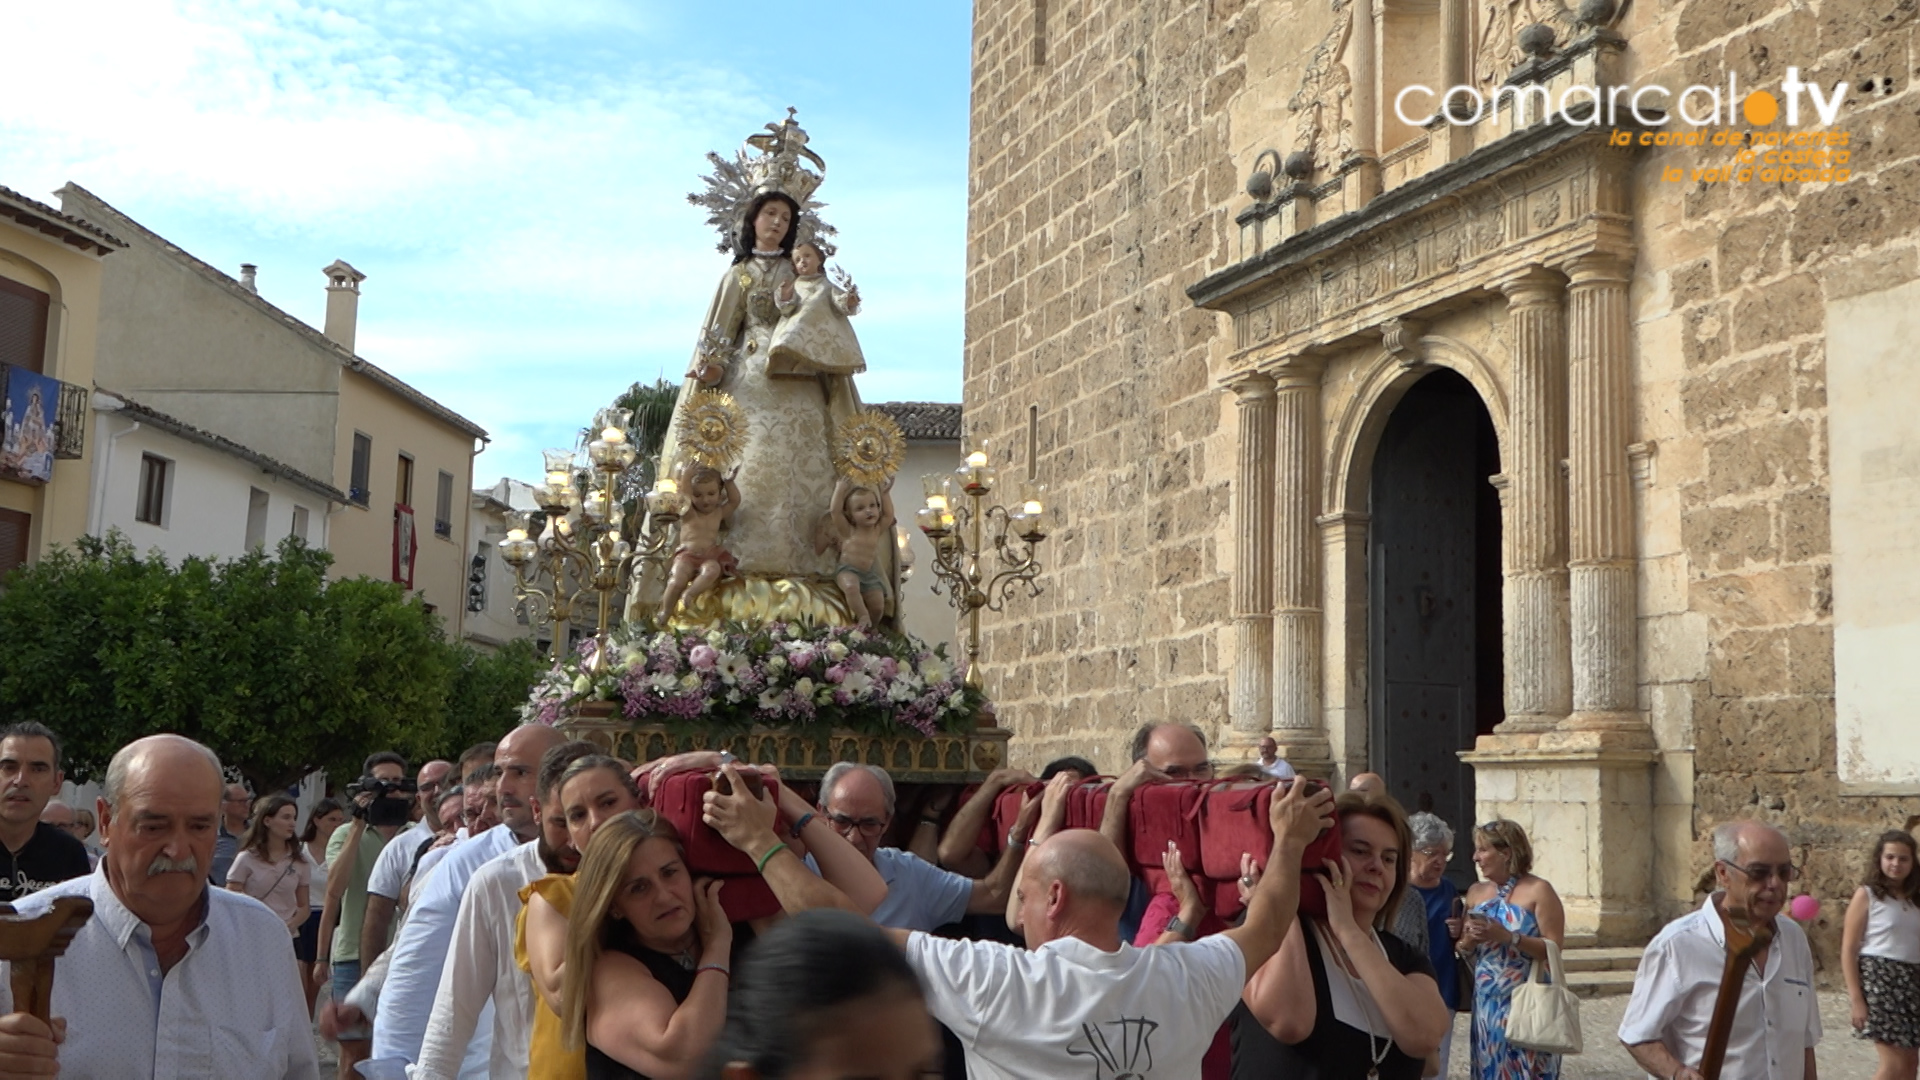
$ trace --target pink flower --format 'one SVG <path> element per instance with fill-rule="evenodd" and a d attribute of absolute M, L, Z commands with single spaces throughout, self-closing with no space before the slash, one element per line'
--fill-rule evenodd
<path fill-rule="evenodd" d="M 793 653 L 789 661 L 791 666 L 796 670 L 806 670 L 814 664 L 817 658 L 815 651 L 810 648 L 805 648 Z"/>
<path fill-rule="evenodd" d="M 881 660 L 879 667 L 881 676 L 885 678 L 890 679 L 896 676 L 898 669 L 898 663 L 893 657 L 886 657 Z"/>
<path fill-rule="evenodd" d="M 705 671 L 712 671 L 718 661 L 718 654 L 716 650 L 703 643 L 693 647 L 689 654 L 689 662 L 696 670 Z"/>
<path fill-rule="evenodd" d="M 827 669 L 824 676 L 826 681 L 837 684 L 843 682 L 848 673 L 844 665 L 835 665 Z"/>

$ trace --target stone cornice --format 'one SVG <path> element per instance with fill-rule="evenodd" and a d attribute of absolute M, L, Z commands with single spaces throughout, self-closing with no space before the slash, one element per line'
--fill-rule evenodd
<path fill-rule="evenodd" d="M 1262 254 L 1210 276 L 1187 290 L 1197 305 L 1233 315 L 1235 338 L 1234 368 L 1269 368 L 1275 359 L 1336 345 L 1351 336 L 1379 336 L 1383 322 L 1415 315 L 1449 296 L 1490 291 L 1530 266 L 1560 267 L 1598 251 L 1631 260 L 1632 244 L 1626 182 L 1632 150 L 1607 145 L 1606 131 L 1554 120 L 1525 129 L 1376 198 L 1364 208 L 1305 231 Z"/>

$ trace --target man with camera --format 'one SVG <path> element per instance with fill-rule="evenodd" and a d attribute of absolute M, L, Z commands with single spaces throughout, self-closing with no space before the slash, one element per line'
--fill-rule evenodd
<path fill-rule="evenodd" d="M 364 973 L 385 949 L 390 938 L 397 901 L 422 846 L 439 832 L 437 803 L 442 786 L 452 769 L 451 763 L 437 759 L 422 765 L 415 779 L 419 819 L 384 846 L 366 883 L 367 901 L 363 918 L 359 954 L 361 969 Z"/>
<path fill-rule="evenodd" d="M 333 1002 L 343 1002 L 363 972 L 360 950 L 369 879 L 384 847 L 409 823 L 415 785 L 406 779 L 407 761 L 397 753 L 382 750 L 365 759 L 362 776 L 347 787 L 353 821 L 334 832 L 328 846 L 329 879 L 318 943 L 319 964 L 330 965 Z M 371 1032 L 364 1024 L 343 1027 L 338 1031 L 340 1078 L 350 1080 L 358 1075 L 353 1067 L 370 1055 Z"/>

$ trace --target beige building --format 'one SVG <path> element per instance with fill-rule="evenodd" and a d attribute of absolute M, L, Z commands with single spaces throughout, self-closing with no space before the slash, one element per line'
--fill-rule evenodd
<path fill-rule="evenodd" d="M 964 630 L 958 629 L 958 616 L 947 591 L 933 592 L 939 580 L 933 570 L 934 551 L 930 540 L 915 526 L 913 513 L 919 506 L 922 475 L 953 472 L 961 463 L 961 406 L 957 403 L 917 402 L 884 402 L 870 406 L 888 414 L 900 425 L 908 446 L 893 492 L 897 532 L 907 537 L 912 570 L 900 587 L 905 630 L 931 645 L 946 644 L 949 658 L 960 659 L 964 652 L 955 645 L 964 639 Z"/>
<path fill-rule="evenodd" d="M 1074 751 L 1117 769 L 1127 731 L 1142 720 L 1196 720 L 1234 757 L 1267 732 L 1307 771 L 1381 770 L 1408 806 L 1431 806 L 1458 827 L 1504 815 L 1528 828 L 1577 934 L 1633 940 L 1691 903 L 1713 823 L 1749 814 L 1782 824 L 1811 873 L 1802 888 L 1832 900 L 1849 894 L 1876 832 L 1908 823 L 1920 785 L 1920 744 L 1911 737 L 1920 644 L 1920 382 L 1906 349 L 1920 334 L 1911 9 L 1887 0 L 1640 4 L 1424 0 L 1199 0 L 1142 5 L 1090 0 L 982 0 L 976 5 L 965 401 L 969 434 L 1020 449 L 1030 406 L 1039 410 L 1039 469 L 1065 514 L 1044 596 L 994 621 L 986 673 L 1026 764 Z M 1844 170 L 1783 178 L 1778 145 L 1714 146 L 1725 129 L 1787 138 L 1794 168 Z M 1455 117 L 1435 115 L 1435 93 L 1454 87 Z M 1836 936 L 1841 905 L 1829 903 L 1821 934 Z"/>
<path fill-rule="evenodd" d="M 140 225 L 76 184 L 60 190 L 65 211 L 127 238 L 128 248 L 103 279 L 97 383 L 163 414 L 257 451 L 347 494 L 345 502 L 331 502 L 324 531 L 336 574 L 405 582 L 442 616 L 451 635 L 459 638 L 465 610 L 472 459 L 486 440 L 486 431 L 353 352 L 362 274 L 341 261 L 324 268 L 327 311 L 324 330 L 306 325 L 257 295 L 249 265 L 236 280 Z"/>
<path fill-rule="evenodd" d="M 0 577 L 18 565 L 35 561 L 56 545 L 71 543 L 86 532 L 92 487 L 87 399 L 94 377 L 103 260 L 126 246 L 110 232 L 5 188 L 0 188 L 0 402 L 8 407 L 0 416 Z M 16 423 L 36 397 L 52 409 L 53 423 L 42 438 L 39 423 Z"/>

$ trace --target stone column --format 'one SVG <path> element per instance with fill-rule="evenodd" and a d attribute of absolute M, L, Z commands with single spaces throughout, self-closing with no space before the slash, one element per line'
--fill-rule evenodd
<path fill-rule="evenodd" d="M 1378 76 L 1380 60 L 1381 23 L 1384 13 L 1381 0 L 1355 0 L 1350 6 L 1352 31 L 1348 52 L 1351 87 L 1350 109 L 1352 153 L 1337 166 L 1346 185 L 1345 210 L 1352 211 L 1363 207 L 1383 189 L 1378 153 Z"/>
<path fill-rule="evenodd" d="M 1562 304 L 1564 279 L 1542 268 L 1533 268 L 1499 285 L 1508 301 L 1513 391 L 1502 503 L 1505 576 L 1503 586 L 1506 720 L 1499 726 L 1501 734 L 1549 731 L 1569 714 L 1573 695 L 1568 586 L 1567 483 L 1560 465 L 1567 452 L 1566 335 Z"/>
<path fill-rule="evenodd" d="M 1236 558 L 1233 596 L 1237 646 L 1230 696 L 1231 724 L 1236 733 L 1256 739 L 1271 730 L 1273 711 L 1273 617 L 1276 390 L 1273 378 L 1252 372 L 1232 383 L 1238 413 L 1239 431 L 1235 509 Z"/>
<path fill-rule="evenodd" d="M 1628 305 L 1629 261 L 1614 254 L 1590 253 L 1569 263 L 1569 370 L 1570 552 L 1573 682 L 1573 713 L 1566 726 L 1575 731 L 1640 728 L 1636 697 L 1636 607 L 1628 447 L 1631 440 L 1631 325 Z"/>
<path fill-rule="evenodd" d="M 1444 93 L 1451 87 L 1468 84 L 1467 67 L 1469 14 L 1467 0 L 1440 0 L 1440 18 L 1442 74 L 1440 92 Z"/>
<path fill-rule="evenodd" d="M 1275 456 L 1278 468 L 1274 507 L 1274 724 L 1276 739 L 1285 742 L 1299 736 L 1321 739 L 1322 599 L 1320 575 L 1321 538 L 1317 527 L 1321 439 L 1319 406 L 1321 361 L 1312 357 L 1294 357 L 1276 373 L 1276 423 Z"/>

